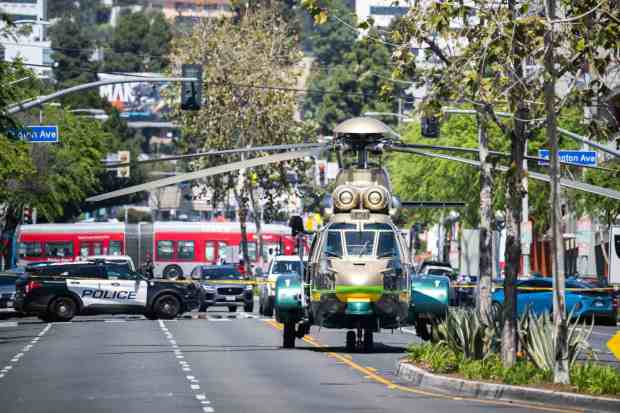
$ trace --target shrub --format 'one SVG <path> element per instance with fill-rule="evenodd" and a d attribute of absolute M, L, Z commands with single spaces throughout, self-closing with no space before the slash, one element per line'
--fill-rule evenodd
<path fill-rule="evenodd" d="M 604 366 L 592 363 L 578 364 L 571 369 L 571 383 L 577 387 L 578 391 L 598 395 L 606 394 L 620 396 L 620 372 L 610 366 Z"/>
<path fill-rule="evenodd" d="M 413 344 L 408 351 L 411 360 L 423 364 L 433 372 L 438 373 L 448 373 L 456 371 L 459 363 L 459 359 L 457 355 L 454 351 L 444 344 L 439 344 L 425 343 L 421 345 Z"/>
<path fill-rule="evenodd" d="M 519 340 L 523 349 L 526 353 L 531 361 L 540 369 L 548 371 L 553 371 L 555 360 L 555 346 L 556 336 L 552 318 L 550 314 L 546 312 L 537 317 L 532 311 L 528 310 L 524 315 L 519 322 Z M 573 366 L 578 358 L 583 354 L 587 352 L 592 353 L 589 340 L 593 328 L 593 324 L 589 330 L 585 325 L 579 325 L 579 319 L 567 326 L 568 330 L 568 349 L 569 367 Z M 568 319 L 572 319 L 572 312 Z"/>

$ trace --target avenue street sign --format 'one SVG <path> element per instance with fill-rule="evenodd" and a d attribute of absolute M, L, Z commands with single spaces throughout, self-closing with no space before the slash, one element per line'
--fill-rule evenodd
<path fill-rule="evenodd" d="M 591 166 L 597 166 L 597 153 L 594 151 L 586 151 L 564 150 L 559 150 L 559 156 L 561 161 L 578 165 Z M 538 149 L 538 157 L 549 159 L 550 155 L 549 150 L 545 149 Z M 549 162 L 539 161 L 539 165 L 548 165 Z"/>
<path fill-rule="evenodd" d="M 59 133 L 57 125 L 31 125 L 25 127 L 16 129 L 11 133 L 15 138 L 29 142 L 36 143 L 46 142 L 47 143 L 59 143 Z"/>
<path fill-rule="evenodd" d="M 617 359 L 620 360 L 620 331 L 619 331 L 607 342 L 607 346 Z"/>

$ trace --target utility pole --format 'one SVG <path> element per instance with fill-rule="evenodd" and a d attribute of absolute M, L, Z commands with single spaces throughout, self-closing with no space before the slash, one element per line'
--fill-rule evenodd
<path fill-rule="evenodd" d="M 531 271 L 530 255 L 532 236 L 531 226 L 529 222 L 529 206 L 528 183 L 528 162 L 526 158 L 527 154 L 527 138 L 524 143 L 524 152 L 523 169 L 522 186 L 523 190 L 522 207 L 521 233 L 522 235 L 521 243 L 523 263 L 523 276 L 530 276 Z"/>

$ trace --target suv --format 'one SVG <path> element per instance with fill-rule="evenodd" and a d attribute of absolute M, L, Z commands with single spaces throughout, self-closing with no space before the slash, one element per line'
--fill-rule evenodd
<path fill-rule="evenodd" d="M 191 273 L 191 278 L 201 283 L 205 293 L 205 298 L 200 307 L 201 312 L 205 311 L 211 306 L 228 307 L 230 312 L 236 312 L 237 307 L 243 306 L 245 312 L 252 312 L 254 307 L 253 300 L 253 283 L 248 282 L 235 265 L 202 265 L 195 268 Z"/>
<path fill-rule="evenodd" d="M 301 277 L 301 269 L 299 256 L 289 255 L 290 256 L 280 255 L 274 257 L 270 262 L 266 278 L 266 282 L 261 285 L 260 289 L 259 308 L 259 312 L 261 315 L 272 316 L 274 311 L 275 291 L 275 282 L 280 275 L 289 274 L 296 274 Z M 306 264 L 308 259 L 304 258 L 304 267 Z"/>
<path fill-rule="evenodd" d="M 26 273 L 16 281 L 15 309 L 23 313 L 35 314 L 44 321 L 69 321 L 76 315 L 115 314 L 143 314 L 150 319 L 172 319 L 183 313 L 199 306 L 203 298 L 202 289 L 194 282 L 178 282 L 166 280 L 146 280 L 139 274 L 131 270 L 128 264 L 99 260 L 94 262 L 51 263 L 47 265 L 26 269 Z"/>

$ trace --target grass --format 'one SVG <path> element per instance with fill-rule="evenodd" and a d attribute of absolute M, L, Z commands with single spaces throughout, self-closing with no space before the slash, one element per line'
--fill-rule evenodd
<path fill-rule="evenodd" d="M 408 351 L 410 361 L 434 373 L 445 374 L 456 374 L 466 379 L 490 381 L 513 385 L 525 385 L 536 386 L 553 384 L 552 372 L 539 369 L 533 363 L 521 358 L 513 367 L 507 368 L 503 367 L 500 357 L 495 354 L 491 354 L 481 360 L 468 359 L 441 343 L 427 343 L 421 344 L 413 344 Z M 580 393 L 595 395 L 603 395 L 620 396 L 620 373 L 612 367 L 593 363 L 577 364 L 571 371 L 571 380 L 573 387 L 566 390 L 575 390 Z"/>

